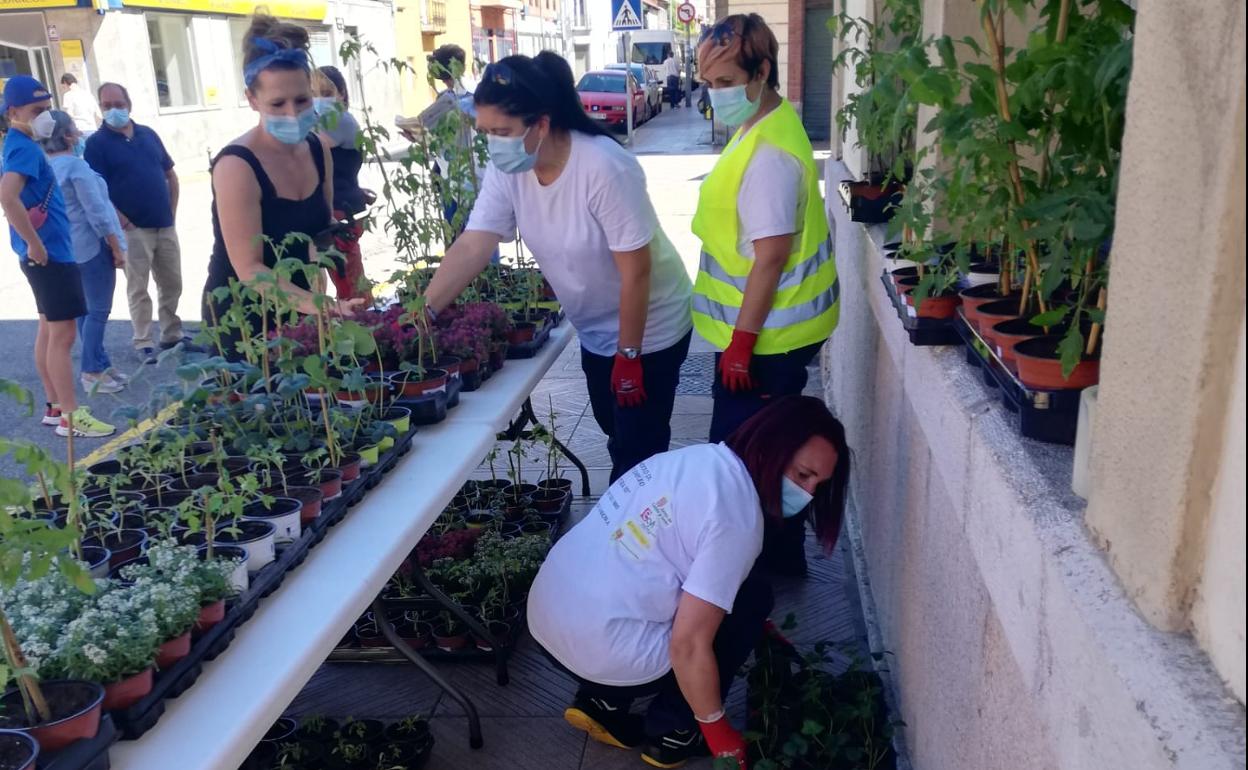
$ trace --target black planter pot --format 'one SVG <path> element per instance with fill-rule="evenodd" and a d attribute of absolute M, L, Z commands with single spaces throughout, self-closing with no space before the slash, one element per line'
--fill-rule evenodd
<path fill-rule="evenodd" d="M 298 724 L 295 719 L 288 717 L 281 717 L 269 729 L 261 740 L 261 742 L 279 742 L 288 740 L 292 738 L 297 730 Z"/>
<path fill-rule="evenodd" d="M 299 724 L 296 730 L 296 736 L 309 741 L 320 742 L 326 742 L 333 739 L 339 728 L 339 722 L 331 718 L 322 718 L 316 721 L 305 720 Z"/>
<path fill-rule="evenodd" d="M 13 730 L 0 730 L 0 767 L 9 768 L 13 770 L 31 770 L 35 767 L 39 752 L 39 743 L 26 733 Z"/>

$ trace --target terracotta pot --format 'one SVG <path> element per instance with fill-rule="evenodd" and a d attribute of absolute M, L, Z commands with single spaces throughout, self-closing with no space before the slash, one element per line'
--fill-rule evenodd
<path fill-rule="evenodd" d="M 338 466 L 337 470 L 341 472 L 341 479 L 344 484 L 349 483 L 359 478 L 361 470 L 362 460 L 359 454 L 355 453 L 344 453 Z"/>
<path fill-rule="evenodd" d="M 163 670 L 168 669 L 190 653 L 191 645 L 191 632 L 188 631 L 162 644 L 158 650 L 156 661 L 156 668 Z"/>
<path fill-rule="evenodd" d="M 202 606 L 194 627 L 195 631 L 202 634 L 224 620 L 226 605 L 224 598 L 207 604 Z"/>
<path fill-rule="evenodd" d="M 341 495 L 343 482 L 343 475 L 340 470 L 332 468 L 327 468 L 317 471 L 310 471 L 297 477 L 297 484 L 302 485 L 313 485 L 320 489 L 323 496 L 322 501 L 326 502 L 335 499 Z"/>
<path fill-rule="evenodd" d="M 1020 317 L 1019 308 L 1019 303 L 1017 299 L 1004 299 L 979 305 L 976 311 L 980 334 L 988 345 L 995 349 L 996 343 L 992 328 L 998 323 Z"/>
<path fill-rule="evenodd" d="M 50 680 L 41 683 L 41 687 L 52 711 L 53 721 L 32 726 L 23 726 L 19 728 L 37 741 L 42 752 L 49 753 L 59 751 L 77 740 L 94 738 L 98 732 L 105 693 L 104 688 L 96 683 L 77 680 Z M 5 713 L 20 715 L 24 713 L 21 695 L 17 688 L 13 688 L 4 693 L 0 703 Z"/>
<path fill-rule="evenodd" d="M 1057 336 L 1042 336 L 1019 343 L 1015 347 L 1019 379 L 1028 388 L 1047 390 L 1078 390 L 1097 384 L 1099 380 L 1099 356 L 1083 356 L 1068 378 L 1063 376 L 1061 363 L 1057 351 L 1061 338 Z"/>
<path fill-rule="evenodd" d="M 946 292 L 945 294 L 927 297 L 920 303 L 916 304 L 913 293 L 907 293 L 906 301 L 909 306 L 916 308 L 915 315 L 920 318 L 943 319 L 953 318 L 960 303 L 960 296 L 953 292 Z"/>
<path fill-rule="evenodd" d="M 460 369 L 461 375 L 478 372 L 479 367 L 479 361 L 474 358 L 466 358 L 461 360 Z"/>
<path fill-rule="evenodd" d="M 305 526 L 316 519 L 321 513 L 324 494 L 320 488 L 312 486 L 289 486 L 282 490 L 274 490 L 272 494 L 281 494 L 300 501 L 302 505 L 300 517 L 301 523 Z"/>
<path fill-rule="evenodd" d="M 514 345 L 519 345 L 532 341 L 536 333 L 537 325 L 532 322 L 525 321 L 523 322 L 515 322 L 512 329 L 508 332 L 508 343 Z"/>
<path fill-rule="evenodd" d="M 439 369 L 446 371 L 449 378 L 453 379 L 457 379 L 462 372 L 463 360 L 457 357 L 448 355 L 440 358 L 426 368 Z"/>
<path fill-rule="evenodd" d="M 984 305 L 1000 301 L 1013 300 L 1016 304 L 1020 296 L 1016 293 L 1003 297 L 997 292 L 996 286 L 989 284 L 973 286 L 960 292 L 962 300 L 962 307 L 964 316 L 973 329 L 980 330 L 980 318 L 979 309 Z"/>
<path fill-rule="evenodd" d="M 1006 365 L 1012 369 L 1016 367 L 1014 347 L 1022 341 L 1046 335 L 1043 328 L 1031 324 L 1028 319 L 1020 317 L 996 323 L 992 327 L 991 334 L 997 355 Z"/>
<path fill-rule="evenodd" d="M 149 667 L 142 672 L 105 686 L 105 694 L 102 706 L 103 710 L 110 711 L 123 710 L 133 705 L 151 692 L 153 684 L 153 668 Z"/>
<path fill-rule="evenodd" d="M 554 513 L 560 511 L 570 495 L 570 490 L 546 489 L 539 489 L 532 497 L 533 504 L 539 512 L 546 513 Z"/>
<path fill-rule="evenodd" d="M 433 639 L 438 649 L 445 651 L 454 651 L 466 648 L 470 642 L 470 637 L 466 632 L 450 635 L 445 635 L 445 629 L 441 629 L 433 631 Z"/>

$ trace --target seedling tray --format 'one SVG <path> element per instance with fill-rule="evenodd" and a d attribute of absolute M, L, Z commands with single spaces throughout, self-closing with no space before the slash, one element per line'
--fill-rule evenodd
<path fill-rule="evenodd" d="M 911 345 L 922 346 L 955 345 L 962 341 L 954 327 L 952 319 L 934 319 L 916 317 L 913 306 L 908 305 L 897 292 L 889 272 L 884 272 L 881 276 L 885 291 L 910 339 Z"/>
<path fill-rule="evenodd" d="M 993 346 L 989 345 L 967 321 L 960 308 L 953 327 L 966 348 L 967 361 L 982 368 L 985 383 L 999 389 L 1003 405 L 1012 416 L 1011 421 L 1023 437 L 1047 443 L 1073 445 L 1077 426 L 1081 391 L 1076 389 L 1058 390 L 1031 389 L 1023 385 L 998 356 Z"/>
<path fill-rule="evenodd" d="M 345 486 L 337 498 L 323 503 L 320 515 L 303 528 L 300 538 L 293 542 L 278 546 L 276 559 L 251 576 L 248 590 L 228 603 L 224 619 L 193 641 L 190 653 L 169 668 L 156 674 L 152 691 L 130 708 L 111 713 L 122 739 L 137 739 L 156 724 L 164 712 L 166 699 L 176 697 L 192 686 L 202 672 L 203 663 L 220 655 L 232 640 L 238 627 L 255 613 L 262 599 L 279 588 L 288 572 L 303 562 L 311 549 L 321 542 L 330 529 L 345 517 L 349 508 L 361 500 L 367 491 L 397 464 L 398 458 L 407 453 L 416 432 L 414 428 L 395 439 L 395 445 L 380 457 L 378 463 L 362 471 L 360 476 Z"/>
<path fill-rule="evenodd" d="M 902 201 L 904 190 L 900 185 L 890 184 L 886 189 L 868 182 L 857 182 L 845 180 L 838 184 L 838 193 L 845 210 L 849 213 L 851 221 L 866 223 L 884 223 L 891 220 Z"/>
<path fill-rule="evenodd" d="M 117 740 L 118 734 L 112 719 L 108 714 L 104 714 L 101 719 L 98 731 L 95 737 L 76 741 L 58 752 L 48 754 L 40 753 L 36 766 L 37 770 L 107 770 L 111 767 L 108 751 L 112 744 Z"/>
<path fill-rule="evenodd" d="M 414 398 L 401 397 L 393 401 L 394 405 L 405 407 L 411 409 L 411 420 L 414 425 L 429 425 L 438 423 L 446 418 L 450 398 L 449 393 L 450 383 L 448 382 L 447 390 L 437 392 Z"/>

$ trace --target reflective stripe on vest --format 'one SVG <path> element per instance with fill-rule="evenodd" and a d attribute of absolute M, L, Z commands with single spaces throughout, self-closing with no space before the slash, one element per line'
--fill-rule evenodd
<path fill-rule="evenodd" d="M 823 240 L 814 256 L 800 263 L 792 269 L 782 273 L 777 286 L 777 292 L 796 287 L 816 274 L 821 267 L 833 257 L 829 240 Z M 714 279 L 732 286 L 744 294 L 749 276 L 731 276 L 714 257 L 704 250 L 700 254 L 699 270 L 707 274 Z"/>
<path fill-rule="evenodd" d="M 781 274 L 771 308 L 760 330 L 753 352 L 760 355 L 783 353 L 822 341 L 835 329 L 839 316 L 839 286 L 823 201 L 818 185 L 818 174 L 808 137 L 793 106 L 785 101 L 743 135 L 739 131 L 701 186 L 692 229 L 702 242 L 699 270 L 694 288 L 692 311 L 695 328 L 707 341 L 723 350 L 728 345 L 737 322 L 754 259 L 740 254 L 738 196 L 748 164 L 761 141 L 793 156 L 801 164 L 804 205 L 790 253 Z"/>
<path fill-rule="evenodd" d="M 839 298 L 839 279 L 836 279 L 829 291 L 819 293 L 813 298 L 802 304 L 783 308 L 772 308 L 763 325 L 763 329 L 780 329 L 816 319 L 834 308 Z M 700 294 L 694 294 L 692 308 L 694 312 L 703 314 L 716 321 L 735 326 L 741 308 L 722 304 Z"/>

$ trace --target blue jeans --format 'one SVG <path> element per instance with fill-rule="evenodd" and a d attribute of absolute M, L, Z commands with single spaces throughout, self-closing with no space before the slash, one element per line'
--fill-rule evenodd
<path fill-rule="evenodd" d="M 79 266 L 87 313 L 77 319 L 78 331 L 82 341 L 81 372 L 100 373 L 111 367 L 111 362 L 104 346 L 104 336 L 113 301 L 117 270 L 114 265 L 111 250 L 102 242 L 100 251 L 96 256 Z"/>
<path fill-rule="evenodd" d="M 757 387 L 749 392 L 732 392 L 723 387 L 719 374 L 720 354 L 715 357 L 715 377 L 712 388 L 713 411 L 708 443 L 721 443 L 738 427 L 776 398 L 787 395 L 800 395 L 808 382 L 807 367 L 824 343 L 820 342 L 780 354 L 752 356 L 749 372 Z"/>
<path fill-rule="evenodd" d="M 654 455 L 668 450 L 671 436 L 670 422 L 681 367 L 687 355 L 691 338 L 691 332 L 667 349 L 642 354 L 643 385 L 647 399 L 637 407 L 620 407 L 611 389 L 611 377 L 615 356 L 601 356 L 582 349 L 582 368 L 586 376 L 587 387 L 595 420 L 608 439 L 608 449 L 613 465 L 610 479 L 612 483 L 638 463 Z"/>
<path fill-rule="evenodd" d="M 713 640 L 713 648 L 720 679 L 721 698 L 726 702 L 734 679 L 763 637 L 763 627 L 774 606 L 774 597 L 770 580 L 756 567 L 749 573 L 737 592 L 731 613 L 724 616 Z M 582 678 L 568 670 L 544 649 L 546 657 L 578 683 L 577 699 L 598 698 L 626 712 L 634 699 L 655 695 L 647 709 L 644 720 L 645 734 L 653 740 L 677 730 L 687 731 L 697 729 L 697 723 L 672 671 L 650 683 L 623 687 L 599 684 Z"/>

